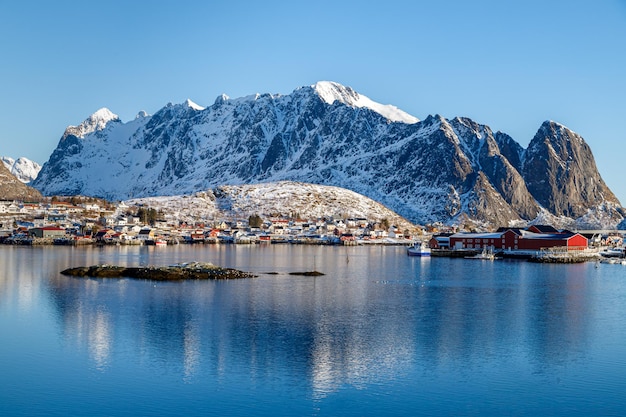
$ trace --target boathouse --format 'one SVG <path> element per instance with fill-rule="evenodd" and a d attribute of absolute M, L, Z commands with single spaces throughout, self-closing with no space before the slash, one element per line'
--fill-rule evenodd
<path fill-rule="evenodd" d="M 45 227 L 35 227 L 28 230 L 29 236 L 37 238 L 51 238 L 62 237 L 66 236 L 66 229 L 54 226 L 47 226 Z"/>
<path fill-rule="evenodd" d="M 508 230 L 501 236 L 501 248 L 508 250 L 538 250 L 546 248 L 563 247 L 569 250 L 581 250 L 588 248 L 588 240 L 580 234 L 566 231 L 547 233 L 538 233 L 527 230 Z"/>
<path fill-rule="evenodd" d="M 455 250 L 470 249 L 478 249 L 489 248 L 495 250 L 500 250 L 513 251 L 517 250 L 524 251 L 536 251 L 547 248 L 562 247 L 568 250 L 579 250 L 588 248 L 588 240 L 580 234 L 567 231 L 561 231 L 539 232 L 548 228 L 540 228 L 533 226 L 533 229 L 530 228 L 525 230 L 514 228 L 508 229 L 504 229 L 491 233 L 456 233 L 450 237 L 450 248 Z"/>
<path fill-rule="evenodd" d="M 453 233 L 440 233 L 432 236 L 428 244 L 429 248 L 434 249 L 450 249 L 450 237 Z"/>

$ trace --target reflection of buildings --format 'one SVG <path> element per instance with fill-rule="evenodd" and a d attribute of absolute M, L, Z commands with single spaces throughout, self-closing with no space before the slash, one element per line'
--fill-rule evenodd
<path fill-rule="evenodd" d="M 40 277 L 33 269 L 33 263 L 39 263 L 31 257 L 17 256 L 18 253 L 23 253 L 23 248 L 11 246 L 3 246 L 0 255 L 0 305 L 4 307 L 8 307 L 17 300 L 19 310 L 29 310 L 32 306 L 40 292 L 42 283 Z"/>
<path fill-rule="evenodd" d="M 588 324 L 590 320 L 589 295 L 592 291 L 586 270 L 579 265 L 571 268 L 565 274 L 562 266 L 535 265 L 523 262 L 507 262 L 470 265 L 462 260 L 451 260 L 435 279 L 427 281 L 421 289 L 423 296 L 419 297 L 415 323 L 416 349 L 426 365 L 435 369 L 439 366 L 455 366 L 461 369 L 479 368 L 497 359 L 505 363 L 528 360 L 532 363 L 555 363 L 575 359 L 588 337 Z"/>
<path fill-rule="evenodd" d="M 117 280 L 78 280 L 60 276 L 53 280 L 54 299 L 67 336 L 76 337 L 78 343 L 86 343 L 89 354 L 97 369 L 104 370 L 109 363 L 110 357 L 115 350 L 130 351 L 132 355 L 146 356 L 156 366 L 181 368 L 185 378 L 191 377 L 197 368 L 200 356 L 198 327 L 186 297 L 194 296 L 180 291 L 184 285 L 179 283 L 158 285 L 145 281 Z"/>
<path fill-rule="evenodd" d="M 319 270 L 334 272 L 320 278 L 261 275 L 258 279 L 224 282 L 155 283 L 127 280 L 79 280 L 56 276 L 51 280 L 54 302 L 66 334 L 88 345 L 90 356 L 99 369 L 107 368 L 116 351 L 138 357 L 132 361 L 164 369 L 180 375 L 185 382 L 201 376 L 227 380 L 235 373 L 260 384 L 280 378 L 307 385 L 318 398 L 346 384 L 359 387 L 391 380 L 417 367 L 419 371 L 434 372 L 442 368 L 458 367 L 469 370 L 525 353 L 542 361 L 563 359 L 576 354 L 576 346 L 584 343 L 589 311 L 585 295 L 588 290 L 580 276 L 565 280 L 559 269 L 524 263 L 478 263 L 447 259 L 406 261 L 406 256 L 395 256 L 392 248 L 348 248 L 338 256 L 338 249 L 318 249 L 314 259 L 299 255 L 312 249 L 289 248 L 290 253 L 271 265 L 281 272 L 286 268 L 310 268 L 314 262 Z M 262 262 L 258 260 L 236 260 L 234 254 L 263 254 L 265 250 L 215 248 L 225 265 L 234 266 L 236 262 Z"/>
<path fill-rule="evenodd" d="M 152 283 L 128 280 L 80 280 L 58 277 L 52 281 L 53 298 L 67 335 L 76 337 L 87 344 L 90 356 L 98 369 L 107 368 L 116 349 L 127 351 L 156 366 L 180 372 L 182 379 L 189 380 L 200 372 L 228 379 L 233 369 L 249 369 L 251 378 L 258 380 L 271 379 L 278 370 L 301 382 L 307 382 L 317 394 L 328 392 L 345 383 L 363 385 L 374 379 L 386 379 L 401 371 L 402 363 L 410 360 L 413 345 L 412 326 L 392 299 L 374 310 L 380 294 L 371 294 L 371 281 L 325 280 L 305 278 L 260 279 L 235 282 Z M 348 265 L 344 257 L 336 262 L 341 266 Z"/>

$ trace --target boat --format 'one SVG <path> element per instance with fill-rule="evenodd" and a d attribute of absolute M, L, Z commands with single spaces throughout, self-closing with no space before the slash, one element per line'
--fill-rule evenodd
<path fill-rule="evenodd" d="M 600 252 L 600 255 L 605 258 L 623 258 L 625 257 L 625 253 L 624 248 L 620 247 L 615 247 L 617 248 L 609 248 L 605 250 Z"/>
<path fill-rule="evenodd" d="M 427 257 L 431 255 L 431 250 L 427 246 L 425 242 L 416 243 L 418 242 L 416 242 L 407 248 L 407 255 L 410 256 Z"/>
<path fill-rule="evenodd" d="M 467 259 L 490 260 L 495 260 L 495 255 L 493 251 L 489 250 L 485 247 L 482 252 L 476 254 L 472 256 L 467 256 L 463 258 Z"/>
<path fill-rule="evenodd" d="M 167 245 L 167 241 L 166 240 L 161 238 L 157 238 L 154 242 L 155 245 L 158 246 L 165 246 Z"/>
<path fill-rule="evenodd" d="M 610 258 L 604 258 L 599 261 L 600 263 L 613 264 L 617 264 L 626 265 L 626 259 L 622 259 L 614 257 Z"/>

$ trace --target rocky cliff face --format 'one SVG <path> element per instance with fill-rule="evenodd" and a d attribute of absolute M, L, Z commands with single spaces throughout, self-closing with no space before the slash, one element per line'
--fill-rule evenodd
<path fill-rule="evenodd" d="M 465 219 L 488 225 L 505 225 L 522 220 L 531 220 L 547 210 L 556 215 L 581 216 L 589 209 L 619 204 L 597 173 L 591 152 L 579 136 L 563 127 L 545 128 L 545 123 L 527 150 L 508 136 L 466 118 L 447 119 L 431 115 L 422 122 L 394 107 L 378 104 L 348 88 L 335 83 L 322 82 L 313 86 L 300 88 L 288 95 L 257 95 L 236 99 L 220 96 L 211 107 L 203 108 L 188 101 L 179 105 L 168 105 L 152 116 L 141 114 L 131 122 L 123 123 L 112 113 L 102 110 L 79 126 L 68 128 L 56 149 L 33 184 L 45 194 L 83 194 L 113 199 L 188 194 L 218 186 L 271 182 L 288 180 L 343 187 L 379 201 L 412 221 L 422 223 L 441 221 L 452 223 Z M 553 176 L 553 180 L 543 184 L 541 175 Z M 565 199 L 572 193 L 580 193 L 576 199 Z"/>
<path fill-rule="evenodd" d="M 598 172 L 592 152 L 582 137 L 556 122 L 546 121 L 541 126 L 527 149 L 522 169 L 523 176 L 527 184 L 528 189 L 540 204 L 553 214 L 575 218 L 585 215 L 589 210 L 598 206 L 600 202 L 607 202 L 619 205 L 620 203 L 604 182 Z"/>
<path fill-rule="evenodd" d="M 42 196 L 41 193 L 33 188 L 26 185 L 17 178 L 6 168 L 4 164 L 0 164 L 0 198 L 4 200 L 38 201 L 42 200 Z"/>

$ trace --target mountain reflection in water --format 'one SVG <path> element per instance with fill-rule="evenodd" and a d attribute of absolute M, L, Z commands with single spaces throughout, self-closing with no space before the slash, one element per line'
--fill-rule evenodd
<path fill-rule="evenodd" d="M 84 351 L 97 378 L 119 378 L 118 383 L 134 381 L 127 373 L 138 372 L 172 385 L 210 387 L 235 398 L 252 393 L 281 392 L 281 401 L 294 400 L 294 408 L 311 406 L 310 401 L 336 401 L 348 392 L 370 407 L 375 401 L 392 402 L 412 392 L 402 411 L 419 409 L 432 412 L 517 410 L 515 414 L 545 411 L 556 395 L 583 402 L 585 386 L 563 390 L 562 381 L 572 383 L 572 373 L 594 379 L 602 372 L 624 370 L 624 365 L 609 371 L 616 357 L 605 358 L 597 343 L 619 346 L 625 337 L 612 332 L 626 315 L 616 304 L 626 293 L 621 282 L 610 281 L 613 265 L 547 265 L 504 261 L 485 263 L 443 258 L 423 259 L 408 258 L 401 247 L 359 247 L 333 248 L 300 246 L 230 247 L 182 246 L 159 251 L 153 248 L 49 249 L 3 252 L 3 277 L 0 283 L 0 303 L 16 303 L 16 309 L 32 309 L 46 299 L 65 352 Z M 228 281 L 155 282 L 126 279 L 76 279 L 62 276 L 57 272 L 67 267 L 103 263 L 160 265 L 195 260 L 255 272 L 260 278 Z M 320 277 L 289 276 L 287 272 L 314 268 L 327 274 Z M 477 394 L 485 404 L 468 409 Z M 620 407 L 620 400 L 605 400 L 605 407 Z M 456 395 L 442 403 L 452 389 Z M 592 409 L 591 398 L 583 404 Z M 571 406 L 584 411 L 579 403 Z"/>

